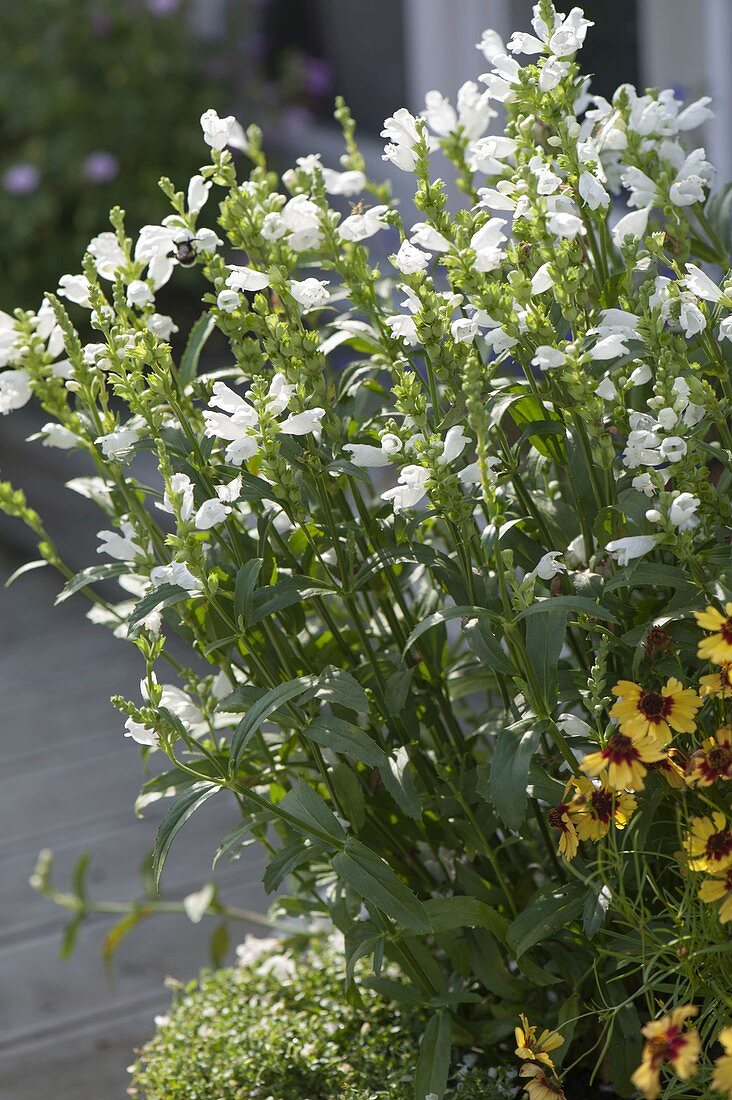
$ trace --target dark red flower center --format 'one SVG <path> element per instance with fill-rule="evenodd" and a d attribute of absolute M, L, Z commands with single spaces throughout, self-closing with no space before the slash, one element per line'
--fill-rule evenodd
<path fill-rule="evenodd" d="M 565 831 L 568 827 L 563 818 L 569 808 L 568 804 L 561 804 L 551 808 L 548 812 L 548 821 L 551 827 Z"/>
<path fill-rule="evenodd" d="M 665 1060 L 672 1061 L 678 1057 L 686 1043 L 686 1036 L 675 1026 L 671 1026 L 665 1033 L 655 1036 L 648 1040 L 647 1046 L 653 1068 L 658 1068 Z"/>
<path fill-rule="evenodd" d="M 728 892 L 732 892 L 732 866 L 727 871 L 725 876 L 724 883 L 725 888 Z"/>
<path fill-rule="evenodd" d="M 663 696 L 659 693 L 651 691 L 642 691 L 638 701 L 638 707 L 642 714 L 651 722 L 659 722 L 665 718 L 671 711 L 673 707 L 673 702 L 672 698 Z"/>
<path fill-rule="evenodd" d="M 721 774 L 729 770 L 732 765 L 732 752 L 727 745 L 719 745 L 709 750 L 706 756 L 706 762 L 709 769 L 716 774 Z"/>
<path fill-rule="evenodd" d="M 634 760 L 639 758 L 639 753 L 635 745 L 629 736 L 616 732 L 609 739 L 603 754 L 611 763 L 621 763 L 625 761 Z"/>
<path fill-rule="evenodd" d="M 611 792 L 604 788 L 601 788 L 594 791 L 591 797 L 591 801 L 594 814 L 602 823 L 607 823 L 611 818 L 613 811 L 613 797 Z"/>
<path fill-rule="evenodd" d="M 720 633 L 726 643 L 732 645 L 732 618 L 728 618 L 722 625 L 720 629 Z"/>
<path fill-rule="evenodd" d="M 707 840 L 705 852 L 706 856 L 710 859 L 720 861 L 732 853 L 732 833 L 728 830 L 723 830 L 711 835 Z"/>

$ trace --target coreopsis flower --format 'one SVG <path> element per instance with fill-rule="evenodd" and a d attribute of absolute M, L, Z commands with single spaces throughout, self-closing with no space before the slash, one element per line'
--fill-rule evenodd
<path fill-rule="evenodd" d="M 549 1077 L 541 1067 L 534 1063 L 526 1063 L 519 1069 L 519 1076 L 528 1079 L 523 1088 L 531 1100 L 566 1100 L 566 1096 L 559 1082 L 554 1077 Z"/>
<path fill-rule="evenodd" d="M 716 1062 L 711 1084 L 712 1089 L 725 1095 L 727 1099 L 732 1098 L 732 1027 L 724 1027 L 718 1035 L 718 1041 L 722 1046 L 725 1053 Z"/>
<path fill-rule="evenodd" d="M 698 1010 L 694 1005 L 686 1005 L 675 1009 L 659 1020 L 650 1022 L 641 1029 L 646 1040 L 640 1065 L 631 1076 L 631 1081 L 647 1100 L 655 1100 L 661 1093 L 660 1073 L 663 1066 L 668 1065 L 682 1081 L 687 1080 L 695 1073 L 702 1046 L 696 1030 L 683 1031 L 685 1021 L 697 1014 Z"/>
<path fill-rule="evenodd" d="M 620 830 L 624 829 L 637 806 L 637 802 L 632 793 L 614 789 L 609 785 L 607 775 L 601 771 L 596 783 L 583 777 L 574 777 L 571 782 L 577 793 L 572 801 L 573 815 L 573 822 L 580 840 L 599 841 L 608 833 L 611 825 Z"/>
<path fill-rule="evenodd" d="M 732 831 L 728 830 L 726 816 L 721 811 L 714 811 L 711 817 L 695 817 L 691 819 L 690 826 L 685 838 L 684 847 L 688 855 L 688 865 L 691 870 L 716 872 L 729 867 L 732 863 Z"/>
<path fill-rule="evenodd" d="M 537 1038 L 537 1029 L 535 1025 L 530 1025 L 525 1015 L 520 1013 L 521 1026 L 515 1028 L 514 1032 L 516 1044 L 515 1054 L 519 1059 L 539 1062 L 553 1069 L 554 1065 L 550 1056 L 551 1052 L 563 1045 L 565 1039 L 557 1032 L 545 1028 Z"/>
<path fill-rule="evenodd" d="M 699 887 L 698 896 L 705 904 L 713 904 L 722 901 L 717 914 L 720 923 L 726 923 L 732 920 L 732 865 L 718 869 L 711 877 L 704 880 Z"/>
<path fill-rule="evenodd" d="M 683 790 L 686 786 L 686 778 L 684 768 L 677 763 L 674 758 L 676 750 L 672 748 L 667 750 L 667 754 L 662 759 L 648 764 L 648 771 L 662 776 L 671 787 L 678 790 Z"/>
<path fill-rule="evenodd" d="M 719 780 L 732 780 L 732 728 L 724 725 L 711 737 L 704 741 L 701 747 L 692 754 L 687 763 L 687 780 L 689 784 L 702 787 L 710 786 Z"/>
<path fill-rule="evenodd" d="M 698 626 L 712 633 L 699 642 L 697 653 L 700 658 L 721 665 L 732 660 L 732 602 L 727 602 L 725 606 L 725 614 L 711 605 L 701 611 L 695 611 L 694 615 Z"/>
<path fill-rule="evenodd" d="M 726 698 L 732 695 L 732 661 L 723 661 L 718 672 L 705 675 L 700 678 L 700 693 L 702 697 L 707 696 L 715 698 L 718 697 Z"/>
<path fill-rule="evenodd" d="M 646 734 L 628 734 L 621 732 L 614 732 L 601 750 L 584 756 L 580 765 L 583 771 L 590 776 L 599 776 L 602 772 L 607 772 L 607 782 L 612 788 L 636 791 L 643 790 L 646 773 L 650 764 L 663 759 L 667 754 L 656 738 Z"/>
<path fill-rule="evenodd" d="M 619 698 L 609 712 L 611 717 L 617 719 L 621 733 L 636 736 L 651 735 L 664 744 L 672 737 L 672 730 L 679 732 L 693 732 L 696 728 L 695 715 L 702 703 L 694 689 L 685 689 L 677 679 L 670 677 L 660 692 L 645 689 L 631 681 L 621 680 L 611 690 Z"/>
<path fill-rule="evenodd" d="M 548 812 L 548 822 L 551 827 L 560 831 L 560 837 L 558 845 L 558 852 L 565 860 L 569 861 L 573 859 L 577 853 L 579 844 L 579 837 L 573 814 L 573 807 L 571 803 L 564 802 L 551 808 Z M 518 1032 L 517 1028 L 517 1043 L 518 1041 Z"/>

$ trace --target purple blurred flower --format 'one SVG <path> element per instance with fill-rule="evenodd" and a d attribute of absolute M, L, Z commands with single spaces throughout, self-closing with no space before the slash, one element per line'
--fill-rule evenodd
<path fill-rule="evenodd" d="M 112 20 L 105 14 L 93 16 L 90 21 L 90 28 L 92 36 L 96 38 L 105 38 L 110 32 L 112 28 Z"/>
<path fill-rule="evenodd" d="M 82 169 L 85 180 L 94 184 L 104 184 L 110 182 L 118 175 L 119 163 L 117 156 L 108 151 L 101 150 L 88 154 L 83 163 Z"/>
<path fill-rule="evenodd" d="M 166 16 L 174 14 L 179 10 L 180 4 L 180 0 L 147 0 L 147 6 L 149 11 L 156 16 Z"/>
<path fill-rule="evenodd" d="M 332 69 L 328 62 L 315 57 L 307 57 L 304 62 L 304 80 L 306 89 L 312 96 L 319 97 L 325 95 L 330 91 L 332 84 Z"/>
<path fill-rule="evenodd" d="M 39 170 L 33 165 L 27 162 L 19 162 L 8 168 L 2 176 L 2 185 L 6 192 L 13 195 L 23 195 L 31 193 L 37 189 L 41 179 Z"/>

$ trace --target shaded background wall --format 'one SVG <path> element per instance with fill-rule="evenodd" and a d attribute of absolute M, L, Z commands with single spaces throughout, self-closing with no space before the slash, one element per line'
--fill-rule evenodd
<path fill-rule="evenodd" d="M 0 10 L 0 300 L 35 306 L 41 291 L 65 271 L 78 271 L 81 248 L 93 233 L 103 230 L 108 206 L 120 200 L 130 207 L 132 229 L 165 213 L 154 184 L 158 175 L 170 172 L 181 186 L 204 157 L 197 120 L 202 103 L 264 125 L 274 160 L 284 166 L 296 154 L 322 149 L 326 163 L 336 165 L 341 143 L 329 117 L 334 93 L 343 92 L 354 112 L 370 168 L 386 175 L 378 135 L 383 117 L 405 103 L 417 111 L 433 86 L 452 96 L 462 82 L 486 69 L 474 46 L 488 24 L 505 34 L 529 27 L 530 0 L 194 0 L 184 18 L 182 0 L 25 0 Z M 114 985 L 107 984 L 100 955 L 110 921 L 93 919 L 81 931 L 75 956 L 66 964 L 57 957 L 65 915 L 32 892 L 27 882 L 40 847 L 57 850 L 61 885 L 84 850 L 94 853 L 90 886 L 96 896 L 121 902 L 139 894 L 137 871 L 151 845 L 157 814 L 137 823 L 131 809 L 140 781 L 139 757 L 106 699 L 115 691 L 135 697 L 141 669 L 136 651 L 85 620 L 80 597 L 53 610 L 57 581 L 44 570 L 28 574 L 0 596 L 0 711 L 3 715 L 0 796 L 0 1100 L 112 1099 L 123 1096 L 132 1048 L 145 1039 L 168 998 L 161 985 L 167 973 L 187 978 L 207 962 L 207 931 L 179 916 L 143 922 L 120 947 Z M 673 87 L 686 97 L 714 93 L 718 115 L 703 137 L 722 179 L 732 176 L 732 88 L 728 55 L 732 40 L 732 0 L 588 0 L 584 9 L 595 22 L 582 57 L 599 93 L 609 94 L 620 81 Z M 29 408 L 0 421 L 0 475 L 24 488 L 75 569 L 96 560 L 97 511 L 62 486 L 87 468 L 82 457 L 25 443 L 42 420 Z M 231 808 L 217 799 L 215 808 L 197 815 L 165 872 L 168 895 L 179 899 L 209 877 L 211 853 L 233 821 Z M 256 855 L 218 871 L 230 902 L 264 910 Z M 21 527 L 0 517 L 0 580 L 34 552 Z M 191 313 L 196 278 L 166 309 Z M 396 193 L 408 193 L 409 176 L 394 172 Z"/>

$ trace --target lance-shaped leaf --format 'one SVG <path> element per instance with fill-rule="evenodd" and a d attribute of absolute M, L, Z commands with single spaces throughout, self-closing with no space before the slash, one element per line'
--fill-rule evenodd
<path fill-rule="evenodd" d="M 527 718 L 506 727 L 499 735 L 491 764 L 490 779 L 490 799 L 497 813 L 509 828 L 518 830 L 523 822 L 526 809 L 529 768 L 541 736 L 541 726 L 536 718 Z"/>
<path fill-rule="evenodd" d="M 427 933 L 431 928 L 424 905 L 383 859 L 359 841 L 349 837 L 343 850 L 332 859 L 333 870 L 369 904 L 374 906 L 403 926 L 416 932 Z"/>
<path fill-rule="evenodd" d="M 220 785 L 209 782 L 198 782 L 175 799 L 160 826 L 154 842 L 152 863 L 155 882 L 158 887 L 164 864 L 175 836 L 190 817 L 203 803 L 220 789 Z"/>
<path fill-rule="evenodd" d="M 313 720 L 303 731 L 303 735 L 331 750 L 370 767 L 387 766 L 387 756 L 383 749 L 363 730 L 352 723 L 331 715 L 324 714 Z"/>

